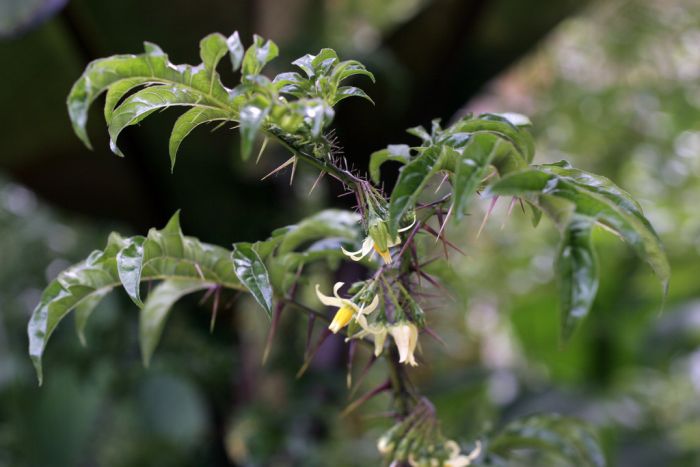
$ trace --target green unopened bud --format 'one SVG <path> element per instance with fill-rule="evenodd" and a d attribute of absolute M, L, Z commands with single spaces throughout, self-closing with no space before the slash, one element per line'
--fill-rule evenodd
<path fill-rule="evenodd" d="M 368 233 L 374 242 L 375 248 L 377 251 L 382 252 L 387 251 L 390 246 L 394 243 L 391 238 L 386 224 L 383 220 L 378 219 L 371 223 L 368 229 Z"/>

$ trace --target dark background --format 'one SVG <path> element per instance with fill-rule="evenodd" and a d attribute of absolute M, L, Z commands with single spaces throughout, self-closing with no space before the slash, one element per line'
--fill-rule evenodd
<path fill-rule="evenodd" d="M 184 232 L 221 245 L 259 239 L 323 206 L 350 207 L 335 186 L 325 184 L 311 196 L 306 195 L 316 174 L 302 169 L 292 190 L 285 173 L 262 182 L 258 180 L 286 158 L 276 148 L 258 166 L 239 161 L 237 132 L 196 130 L 182 145 L 174 174 L 170 174 L 166 137 L 178 112 L 164 112 L 123 133 L 124 160 L 110 154 L 99 100 L 90 115 L 89 132 L 96 150 L 88 151 L 72 133 L 64 104 L 68 90 L 90 60 L 112 54 L 141 52 L 144 39 L 159 44 L 175 63 L 198 61 L 198 41 L 208 33 L 239 31 L 248 45 L 254 32 L 276 41 L 282 54 L 270 66 L 270 74 L 289 70 L 293 58 L 333 46 L 342 57 L 362 60 L 377 77 L 377 84 L 361 83 L 377 104 L 349 100 L 339 104 L 335 127 L 345 155 L 353 166 L 365 168 L 370 153 L 390 143 L 410 142 L 404 129 L 438 118 L 448 121 L 461 111 L 519 111 L 532 116 L 540 161 L 567 160 L 610 177 L 639 198 L 665 242 L 674 268 L 671 293 L 660 316 L 660 295 L 648 270 L 626 247 L 604 232 L 595 237 L 601 259 L 601 290 L 592 314 L 571 344 L 562 348 L 557 341 L 556 297 L 550 273 L 557 235 L 550 224 L 533 230 L 522 216 L 497 211 L 483 237 L 473 240 L 481 215 L 453 230 L 454 241 L 469 250 L 451 278 L 461 300 L 435 314 L 435 326 L 447 343 L 446 349 L 429 341 L 422 348 L 427 361 L 415 375 L 435 401 L 449 436 L 466 441 L 514 416 L 545 410 L 580 416 L 599 426 L 611 465 L 698 465 L 700 445 L 699 267 L 700 219 L 696 212 L 700 166 L 700 11 L 694 1 L 447 0 L 92 1 L 4 0 L 0 2 L 0 314 L 0 466 L 135 465 L 365 465 L 379 462 L 374 443 L 388 422 L 367 415 L 386 409 L 387 400 L 377 400 L 359 416 L 341 421 L 337 415 L 347 399 L 343 341 L 332 341 L 304 379 L 293 378 L 303 359 L 306 321 L 287 315 L 272 359 L 264 368 L 259 364 L 267 326 L 247 300 L 238 300 L 225 310 L 214 333 L 209 335 L 209 306 L 190 299 L 177 307 L 151 369 L 144 371 L 139 362 L 135 311 L 118 293 L 101 306 L 90 325 L 87 350 L 79 346 L 69 323 L 61 325 L 47 351 L 45 388 L 36 389 L 26 352 L 25 325 L 42 287 L 62 268 L 103 246 L 108 231 L 143 235 L 151 226 L 162 227 L 176 209 L 182 209 Z M 224 73 L 224 82 L 232 85 L 237 77 Z"/>

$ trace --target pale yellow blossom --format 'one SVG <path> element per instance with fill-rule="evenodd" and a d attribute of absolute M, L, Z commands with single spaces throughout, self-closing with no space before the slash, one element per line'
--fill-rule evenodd
<path fill-rule="evenodd" d="M 379 296 L 375 295 L 371 303 L 365 307 L 364 305 L 360 306 L 348 299 L 341 298 L 338 294 L 339 289 L 345 284 L 342 282 L 338 282 L 334 285 L 333 292 L 333 296 L 327 296 L 321 293 L 319 284 L 316 285 L 316 293 L 319 299 L 324 305 L 337 307 L 338 309 L 329 327 L 333 333 L 337 333 L 349 323 L 353 317 L 368 314 L 375 310 L 379 303 Z"/>

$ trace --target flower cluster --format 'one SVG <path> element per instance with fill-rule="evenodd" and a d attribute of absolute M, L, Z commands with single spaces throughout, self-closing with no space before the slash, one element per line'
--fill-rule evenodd
<path fill-rule="evenodd" d="M 461 449 L 457 442 L 445 438 L 442 434 L 432 404 L 425 399 L 420 399 L 409 415 L 389 429 L 378 441 L 378 449 L 388 462 L 393 463 L 407 462 L 411 467 L 465 467 L 470 465 L 481 455 L 481 446 L 478 440 L 474 449 L 467 454 L 462 454 Z"/>
<path fill-rule="evenodd" d="M 389 324 L 380 316 L 375 316 L 372 322 L 367 319 L 379 306 L 379 295 L 375 293 L 370 301 L 367 297 L 370 292 L 364 287 L 351 299 L 341 298 L 339 292 L 345 283 L 339 282 L 333 286 L 333 296 L 328 296 L 322 293 L 319 285 L 316 285 L 316 293 L 322 304 L 338 308 L 329 327 L 333 333 L 337 333 L 354 319 L 361 330 L 348 338 L 363 338 L 370 335 L 374 337 L 375 355 L 379 356 L 383 351 L 387 336 L 392 336 L 399 352 L 399 362 L 414 366 L 418 365 L 414 354 L 417 346 L 418 336 L 418 329 L 415 324 L 405 319 Z"/>

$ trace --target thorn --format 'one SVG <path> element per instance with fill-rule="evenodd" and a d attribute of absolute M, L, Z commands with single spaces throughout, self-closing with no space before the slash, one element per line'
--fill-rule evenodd
<path fill-rule="evenodd" d="M 204 275 L 198 263 L 194 263 L 195 268 L 197 272 L 202 280 L 206 280 Z"/>
<path fill-rule="evenodd" d="M 440 256 L 436 256 L 436 257 L 430 259 L 420 264 L 420 267 L 424 267 L 440 259 Z"/>
<path fill-rule="evenodd" d="M 294 157 L 293 160 L 291 174 L 290 178 L 289 185 L 292 186 L 297 165 L 297 157 Z"/>
<path fill-rule="evenodd" d="M 310 196 L 313 191 L 316 187 L 325 174 L 326 173 L 325 171 L 321 171 L 312 186 L 307 196 Z"/>
<path fill-rule="evenodd" d="M 239 292 L 238 290 L 233 296 L 233 297 L 226 302 L 223 308 L 225 310 L 232 308 L 233 305 L 236 300 L 241 294 L 240 290 Z"/>
<path fill-rule="evenodd" d="M 434 194 L 435 193 L 439 193 L 438 192 L 444 183 L 448 178 L 449 177 L 449 173 L 445 173 L 445 174 L 435 190 Z"/>
<path fill-rule="evenodd" d="M 495 196 L 492 200 L 488 209 L 486 213 L 479 229 L 476 236 L 476 239 L 478 239 L 482 231 L 485 226 L 487 221 L 490 216 L 495 205 L 499 198 L 499 196 Z"/>
<path fill-rule="evenodd" d="M 223 121 L 214 127 L 212 128 L 211 133 L 215 132 L 215 131 L 224 126 L 227 122 L 225 119 L 224 121 Z M 239 125 L 232 128 L 230 129 L 236 129 L 240 126 Z"/>
<path fill-rule="evenodd" d="M 275 306 L 271 325 L 268 334 L 265 347 L 263 353 L 262 361 L 262 365 L 265 365 L 269 355 L 277 328 L 279 324 L 280 317 L 284 308 L 284 302 L 278 301 Z"/>
<path fill-rule="evenodd" d="M 426 273 L 422 271 L 420 271 L 420 275 L 427 280 L 430 284 L 439 289 L 443 291 L 447 297 L 448 297 L 454 302 L 458 302 L 455 298 L 443 285 L 436 281 L 436 280 Z"/>
<path fill-rule="evenodd" d="M 359 377 L 356 380 L 355 385 L 348 396 L 349 399 L 351 399 L 357 391 L 364 380 L 366 375 L 368 374 L 369 370 L 378 359 L 373 353 L 370 356 L 370 358 L 360 373 Z"/>
<path fill-rule="evenodd" d="M 213 333 L 215 325 L 219 307 L 219 303 L 221 291 L 221 288 L 218 286 L 216 286 L 216 290 L 214 294 L 214 299 L 212 307 L 212 315 L 210 323 L 210 333 Z"/>
<path fill-rule="evenodd" d="M 256 166 L 258 164 L 266 147 L 268 143 L 268 139 L 269 138 L 265 137 L 261 146 L 255 162 Z"/>
<path fill-rule="evenodd" d="M 307 325 L 307 327 L 306 344 L 304 354 L 308 355 L 310 348 L 311 340 L 313 332 L 316 317 L 312 313 L 307 316 L 309 317 Z"/>
<path fill-rule="evenodd" d="M 415 226 L 413 228 L 409 234 L 400 251 L 398 257 L 401 258 L 408 247 L 412 242 L 417 232 L 421 226 L 423 222 L 417 221 Z"/>
<path fill-rule="evenodd" d="M 375 388 L 369 391 L 359 398 L 350 404 L 341 412 L 340 417 L 343 418 L 347 416 L 363 404 L 378 394 L 388 390 L 391 388 L 391 382 L 392 381 L 388 380 L 383 383 Z"/>
<path fill-rule="evenodd" d="M 423 329 L 428 335 L 432 337 L 446 348 L 447 348 L 447 344 L 435 331 L 428 327 L 424 327 L 424 329 Z"/>
<path fill-rule="evenodd" d="M 466 256 L 466 253 L 463 251 L 461 249 L 445 238 L 441 239 L 449 246 L 463 255 Z M 433 228 L 426 224 L 423 224 L 422 227 L 423 229 L 432 235 L 438 237 L 438 234 Z"/>
<path fill-rule="evenodd" d="M 296 375 L 297 379 L 301 378 L 308 368 L 314 357 L 316 353 L 325 341 L 332 333 L 328 328 L 325 328 L 322 334 L 316 344 L 311 353 L 306 359 L 304 363 Z"/>
<path fill-rule="evenodd" d="M 516 197 L 513 197 L 509 205 L 506 218 L 503 222 L 501 226 L 502 231 L 505 227 L 507 221 L 510 217 L 512 213 L 512 211 L 517 199 Z"/>
<path fill-rule="evenodd" d="M 357 340 L 353 339 L 349 343 L 347 367 L 347 373 L 346 380 L 347 388 L 350 389 L 352 385 L 352 366 L 355 353 L 357 345 Z"/>
<path fill-rule="evenodd" d="M 519 203 L 522 211 L 524 215 L 526 213 L 524 205 L 522 198 L 518 198 Z"/>
<path fill-rule="evenodd" d="M 293 163 L 296 158 L 296 156 L 292 156 L 292 157 L 272 171 L 266 175 L 262 178 L 261 177 L 261 181 L 264 180 L 274 174 L 283 169 L 289 165 Z"/>
<path fill-rule="evenodd" d="M 209 298 L 216 288 L 216 286 L 212 286 L 207 289 L 207 290 L 203 296 L 198 303 L 199 306 L 203 305 Z"/>
<path fill-rule="evenodd" d="M 452 213 L 452 208 L 453 210 L 454 202 L 447 211 L 447 214 L 442 222 L 440 229 L 436 238 L 436 243 L 438 239 L 442 240 L 443 244 L 444 254 L 446 259 L 450 259 L 449 258 L 446 242 L 445 244 L 446 239 L 443 235 L 444 230 L 447 224 Z M 439 217 L 442 217 L 441 213 Z"/>

